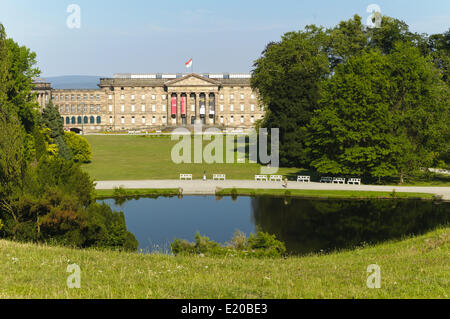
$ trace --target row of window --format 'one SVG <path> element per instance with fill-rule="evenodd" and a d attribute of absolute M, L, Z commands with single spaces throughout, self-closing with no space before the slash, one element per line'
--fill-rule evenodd
<path fill-rule="evenodd" d="M 99 116 L 98 115 L 95 119 L 94 116 L 92 116 L 88 117 L 86 115 L 83 119 L 81 116 L 76 117 L 72 116 L 74 117 L 61 117 L 62 122 L 66 124 L 66 125 L 75 124 L 101 124 L 101 117 Z"/>
<path fill-rule="evenodd" d="M 219 100 L 224 100 L 225 98 L 224 94 L 220 94 L 219 98 L 221 99 Z M 230 100 L 234 100 L 235 99 L 235 95 L 234 94 L 230 94 Z M 131 100 L 136 100 L 136 95 L 133 94 L 129 97 L 131 97 Z M 240 99 L 243 100 L 245 99 L 245 94 L 240 94 Z M 121 100 L 125 100 L 125 94 L 121 94 L 120 97 Z M 157 96 L 155 95 L 151 95 L 151 99 L 154 100 L 158 99 L 157 98 Z M 141 96 L 141 100 L 145 100 L 146 99 L 146 95 L 144 94 L 142 95 Z M 251 93 L 250 97 L 253 101 L 255 99 L 255 95 Z M 111 100 L 113 99 L 113 95 L 111 93 L 109 96 L 108 94 L 108 99 Z M 167 99 L 167 95 L 162 95 L 162 100 L 166 100 Z"/>
<path fill-rule="evenodd" d="M 99 101 L 100 99 L 100 94 L 95 94 L 97 95 L 92 94 L 90 95 L 86 94 L 82 95 L 80 94 L 74 95 L 76 94 L 68 95 L 60 94 L 62 95 L 54 95 L 53 93 L 52 98 L 56 101 L 66 101 L 73 100 L 71 101 L 79 100 L 77 101 L 85 100 L 85 101 L 89 99 L 91 100 L 95 100 Z"/>
<path fill-rule="evenodd" d="M 60 106 L 59 109 L 60 113 L 83 113 L 81 112 L 87 113 L 88 111 L 89 110 L 91 114 L 92 113 L 96 112 L 99 113 L 101 112 L 101 106 L 99 105 L 73 105 L 69 106 L 67 105 L 65 106 Z"/>
<path fill-rule="evenodd" d="M 227 122 L 231 124 L 235 123 L 235 118 L 234 116 L 230 116 Z M 141 117 L 141 122 L 142 124 L 146 124 L 148 119 L 144 116 Z M 221 124 L 226 124 L 224 116 L 220 116 L 219 120 Z M 121 124 L 125 124 L 126 122 L 126 117 L 122 116 L 120 119 Z M 136 117 L 132 115 L 131 120 L 131 124 L 136 124 Z M 162 119 L 162 123 L 165 124 L 167 123 L 167 117 L 163 115 Z M 241 124 L 245 123 L 245 117 L 241 116 L 239 120 Z M 250 116 L 250 121 L 252 124 L 255 123 L 255 116 Z M 156 123 L 156 116 L 151 117 L 151 123 L 154 124 Z M 110 116 L 109 119 L 109 124 L 113 124 L 114 121 L 112 116 Z M 261 120 L 263 117 L 262 115 Z"/>

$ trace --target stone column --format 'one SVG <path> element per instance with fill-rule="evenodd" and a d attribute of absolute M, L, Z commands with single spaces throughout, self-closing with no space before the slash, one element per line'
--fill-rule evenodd
<path fill-rule="evenodd" d="M 199 121 L 200 121 L 200 93 L 196 92 L 195 95 L 195 107 L 196 111 L 195 112 L 196 122 Z"/>

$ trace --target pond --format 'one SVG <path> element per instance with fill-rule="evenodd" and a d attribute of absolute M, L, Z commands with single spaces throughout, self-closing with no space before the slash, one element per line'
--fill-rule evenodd
<path fill-rule="evenodd" d="M 349 249 L 368 244 L 373 244 L 393 239 L 400 239 L 406 236 L 422 234 L 439 226 L 448 224 L 450 215 L 450 203 L 414 200 L 362 200 L 285 198 L 265 196 L 257 197 L 218 198 L 211 196 L 188 196 L 181 199 L 176 197 L 142 198 L 117 203 L 114 199 L 104 200 L 115 210 L 124 211 L 127 227 L 136 237 L 143 251 L 170 253 L 170 243 L 176 238 L 193 241 L 196 232 L 209 237 L 214 241 L 224 244 L 230 240 L 237 229 L 248 235 L 259 230 L 276 235 L 278 239 L 284 242 L 290 253 L 300 255 L 319 252 L 328 252 L 338 249 Z"/>

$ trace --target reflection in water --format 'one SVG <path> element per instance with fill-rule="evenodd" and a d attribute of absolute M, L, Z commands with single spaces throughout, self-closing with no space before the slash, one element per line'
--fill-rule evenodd
<path fill-rule="evenodd" d="M 258 230 L 274 234 L 287 245 L 288 251 L 300 254 L 338 249 L 353 248 L 364 243 L 374 244 L 391 239 L 399 239 L 405 236 L 422 234 L 437 227 L 449 223 L 450 203 L 434 203 L 430 201 L 402 200 L 328 200 L 290 199 L 287 203 L 286 199 L 269 197 L 252 198 L 252 211 Z"/>
<path fill-rule="evenodd" d="M 112 200 L 105 201 L 116 210 L 124 211 L 128 229 L 136 235 L 142 249 L 152 251 L 156 250 L 166 252 L 170 250 L 170 243 L 175 237 L 192 241 L 197 231 L 223 244 L 230 240 L 236 230 L 241 230 L 247 235 L 258 230 L 274 234 L 285 243 L 289 253 L 306 254 L 316 252 L 356 247 L 364 243 L 376 243 L 391 239 L 397 239 L 414 234 L 418 235 L 449 222 L 450 203 L 412 200 L 331 200 L 270 197 L 198 197 L 186 196 L 181 199 L 175 197 L 154 199 L 142 198 L 136 200 L 116 202 Z"/>

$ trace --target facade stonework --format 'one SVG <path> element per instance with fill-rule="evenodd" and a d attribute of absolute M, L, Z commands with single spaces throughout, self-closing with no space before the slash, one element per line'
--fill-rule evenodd
<path fill-rule="evenodd" d="M 113 78 L 105 78 L 100 80 L 99 89 L 89 90 L 70 90 L 50 89 L 50 97 L 55 105 L 59 110 L 66 129 L 78 129 L 88 133 L 110 131 L 159 131 L 181 127 L 188 127 L 200 122 L 207 126 L 214 126 L 220 128 L 250 128 L 255 126 L 256 122 L 264 117 L 265 111 L 259 102 L 257 93 L 250 88 L 250 75 L 201 75 L 197 74 L 179 75 L 117 75 Z"/>

